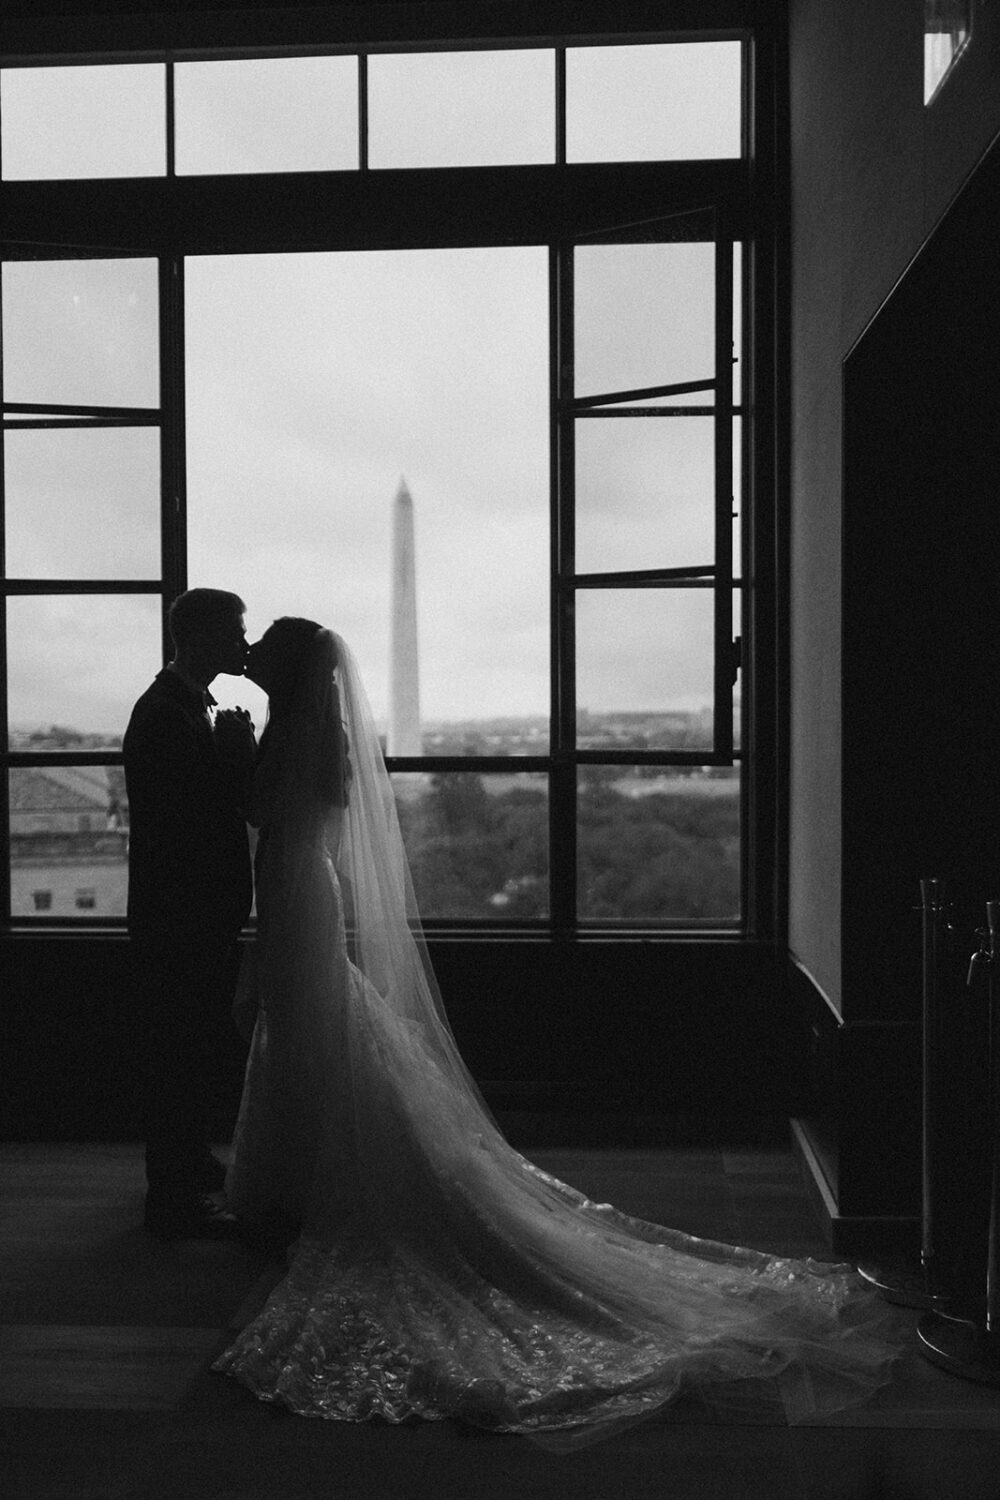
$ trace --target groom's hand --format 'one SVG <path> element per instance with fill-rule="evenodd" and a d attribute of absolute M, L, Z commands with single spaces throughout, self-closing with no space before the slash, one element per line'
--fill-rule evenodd
<path fill-rule="evenodd" d="M 255 751 L 254 725 L 248 710 L 238 707 L 233 709 L 221 709 L 215 714 L 214 733 L 217 752 L 226 760 L 237 762 L 248 761 Z"/>

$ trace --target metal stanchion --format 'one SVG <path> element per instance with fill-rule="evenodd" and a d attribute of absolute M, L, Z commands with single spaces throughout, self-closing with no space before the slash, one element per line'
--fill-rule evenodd
<path fill-rule="evenodd" d="M 989 1048 L 990 1202 L 984 1297 L 981 1314 L 959 1317 L 938 1309 L 926 1313 L 917 1326 L 920 1351 L 932 1362 L 963 1378 L 1000 1386 L 1000 971 L 1000 901 L 987 902 L 987 946 L 981 945 L 970 966 L 970 986 L 974 988 L 984 974 L 989 1023 Z"/>
<path fill-rule="evenodd" d="M 941 978 L 950 927 L 945 882 L 939 878 L 921 879 L 922 945 L 922 1023 L 923 1045 L 922 1082 L 922 1226 L 920 1257 L 899 1255 L 859 1262 L 858 1272 L 881 1291 L 888 1302 L 917 1309 L 936 1309 L 947 1295 L 944 1272 L 947 1257 L 942 1255 L 940 1187 L 949 1169 L 945 1157 L 948 1141 L 947 1133 L 941 1129 L 942 1066 L 942 1029 Z"/>

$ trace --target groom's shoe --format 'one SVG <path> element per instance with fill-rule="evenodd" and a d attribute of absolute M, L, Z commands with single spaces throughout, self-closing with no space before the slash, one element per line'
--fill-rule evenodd
<path fill-rule="evenodd" d="M 144 1227 L 156 1237 L 165 1240 L 192 1238 L 219 1240 L 234 1240 L 242 1237 L 242 1227 L 236 1216 L 219 1207 L 208 1195 L 200 1193 L 182 1199 L 166 1198 L 154 1193 L 147 1195 L 144 1213 Z"/>

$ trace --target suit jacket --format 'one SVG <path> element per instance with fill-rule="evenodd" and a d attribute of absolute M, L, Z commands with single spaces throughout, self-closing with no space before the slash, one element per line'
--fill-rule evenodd
<path fill-rule="evenodd" d="M 122 745 L 130 820 L 129 854 L 128 925 L 133 938 L 173 942 L 235 940 L 250 912 L 253 892 L 246 814 L 251 765 L 235 766 L 218 757 L 203 698 L 192 692 L 174 672 L 164 669 L 135 704 Z"/>

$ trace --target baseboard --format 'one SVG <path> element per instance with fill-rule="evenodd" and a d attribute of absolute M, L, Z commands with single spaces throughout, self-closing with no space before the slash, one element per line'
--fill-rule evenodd
<path fill-rule="evenodd" d="M 806 1188 L 831 1250 L 836 1254 L 855 1259 L 872 1254 L 887 1253 L 916 1254 L 920 1246 L 921 1225 L 919 1217 L 899 1216 L 853 1216 L 840 1214 L 835 1193 L 824 1168 L 823 1154 L 818 1148 L 807 1120 L 793 1118 L 790 1122 L 792 1147 L 801 1168 Z"/>

